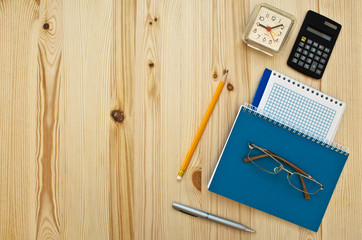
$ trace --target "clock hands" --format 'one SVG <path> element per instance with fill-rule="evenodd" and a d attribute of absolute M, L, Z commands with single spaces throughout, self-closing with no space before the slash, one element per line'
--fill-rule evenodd
<path fill-rule="evenodd" d="M 262 24 L 258 22 L 257 21 L 257 25 L 265 28 L 266 29 L 268 29 L 268 27 L 263 25 L 264 24 Z"/>
<path fill-rule="evenodd" d="M 282 24 L 278 24 L 280 25 L 277 25 L 273 27 L 271 27 L 271 29 L 276 28 L 284 25 Z"/>
<path fill-rule="evenodd" d="M 262 27 L 266 29 L 270 34 L 274 42 L 275 42 L 275 40 L 272 34 L 272 33 L 276 35 L 276 36 L 280 36 L 278 35 L 273 31 L 271 30 L 278 27 L 283 26 L 283 24 L 280 24 L 272 27 L 263 25 L 264 24 L 260 24 L 258 21 L 257 25 Z"/>
<path fill-rule="evenodd" d="M 275 41 L 275 40 L 271 32 L 272 31 L 269 32 L 273 40 L 274 43 Z"/>

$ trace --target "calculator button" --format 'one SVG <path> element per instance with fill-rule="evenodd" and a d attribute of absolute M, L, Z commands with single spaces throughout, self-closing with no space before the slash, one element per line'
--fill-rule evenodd
<path fill-rule="evenodd" d="M 323 58 L 328 58 L 328 54 L 324 53 L 322 55 Z"/>
<path fill-rule="evenodd" d="M 310 65 L 308 64 L 304 64 L 304 68 L 307 69 L 309 69 Z"/>
<path fill-rule="evenodd" d="M 326 62 L 326 61 L 323 57 L 321 60 L 320 58 L 320 63 L 323 64 L 327 63 Z"/>
<path fill-rule="evenodd" d="M 295 50 L 300 53 L 302 52 L 302 48 L 299 47 Z"/>
<path fill-rule="evenodd" d="M 308 51 L 307 50 L 303 50 L 303 54 L 306 55 L 308 54 Z"/>
<path fill-rule="evenodd" d="M 305 47 L 304 47 L 306 50 L 310 50 L 310 45 L 305 45 Z"/>
<path fill-rule="evenodd" d="M 318 47 L 319 44 L 317 42 L 313 42 L 313 47 Z"/>
<path fill-rule="evenodd" d="M 299 53 L 295 53 L 294 56 L 295 58 L 299 58 L 300 56 L 300 54 Z"/>
<path fill-rule="evenodd" d="M 325 65 L 319 64 L 318 63 L 318 68 L 322 70 L 323 70 L 324 66 Z"/>
<path fill-rule="evenodd" d="M 304 62 L 303 61 L 299 61 L 298 64 L 299 66 L 303 66 L 304 64 Z"/>
<path fill-rule="evenodd" d="M 325 49 L 324 48 L 324 46 L 323 45 L 319 45 L 318 49 L 321 50 Z"/>
<path fill-rule="evenodd" d="M 312 53 L 315 53 L 316 52 L 316 48 L 312 47 L 311 50 Z"/>
<path fill-rule="evenodd" d="M 299 46 L 302 47 L 304 47 L 304 42 L 299 42 Z"/>
<path fill-rule="evenodd" d="M 319 75 L 322 73 L 321 70 L 318 69 L 314 72 Z"/>
<path fill-rule="evenodd" d="M 320 56 L 322 55 L 322 51 L 319 50 L 315 53 Z"/>
<path fill-rule="evenodd" d="M 306 41 L 306 37 L 302 36 L 301 41 L 304 42 Z"/>
<path fill-rule="evenodd" d="M 314 60 L 311 66 L 310 70 L 314 72 L 317 67 L 318 63 L 315 61 Z"/>
<path fill-rule="evenodd" d="M 293 58 L 292 61 L 294 64 L 297 64 L 298 60 L 297 58 Z"/>
<path fill-rule="evenodd" d="M 312 44 L 314 42 L 312 40 L 308 39 L 307 42 L 307 44 Z"/>
<path fill-rule="evenodd" d="M 309 53 L 308 56 L 309 58 L 313 58 L 314 56 L 314 54 L 313 53 Z"/>
<path fill-rule="evenodd" d="M 306 63 L 311 64 L 312 63 L 312 59 L 308 58 L 306 61 Z"/>
<path fill-rule="evenodd" d="M 314 60 L 319 61 L 320 61 L 320 57 L 316 55 L 314 58 Z"/>
<path fill-rule="evenodd" d="M 306 60 L 306 56 L 302 55 L 300 58 L 301 61 L 305 61 Z"/>
<path fill-rule="evenodd" d="M 324 52 L 329 53 L 330 53 L 330 49 L 329 48 L 325 48 L 324 51 Z"/>

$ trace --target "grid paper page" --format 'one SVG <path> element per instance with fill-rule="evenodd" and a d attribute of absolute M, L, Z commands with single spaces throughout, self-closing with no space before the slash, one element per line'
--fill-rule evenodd
<path fill-rule="evenodd" d="M 321 138 L 332 142 L 345 108 L 345 104 L 342 102 L 319 91 L 303 84 L 293 79 L 287 77 L 273 70 L 258 107 L 259 110 L 265 112 L 285 121 L 290 124 L 301 128 L 316 135 Z"/>

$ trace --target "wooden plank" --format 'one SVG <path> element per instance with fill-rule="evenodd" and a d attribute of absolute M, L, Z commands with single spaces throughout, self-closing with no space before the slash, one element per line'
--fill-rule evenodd
<path fill-rule="evenodd" d="M 42 1 L 40 5 L 39 16 L 39 22 L 43 23 L 41 32 L 39 31 L 38 49 L 37 86 L 37 111 L 36 144 L 37 180 L 37 190 L 36 195 L 37 201 L 36 206 L 37 210 L 36 215 L 36 225 L 37 223 L 36 236 L 37 239 L 43 239 L 49 237 L 55 239 L 60 238 L 59 202 L 57 195 L 58 188 L 57 175 L 59 161 L 60 145 L 60 116 L 61 69 L 62 61 L 62 6 L 59 1 L 49 2 Z"/>
<path fill-rule="evenodd" d="M 135 51 L 135 35 L 136 13 L 136 1 L 113 1 L 113 20 L 112 65 L 112 75 L 110 89 L 110 113 L 112 121 L 110 124 L 110 187 L 110 204 L 109 208 L 110 214 L 110 235 L 111 239 L 134 239 L 134 176 L 134 105 L 133 98 L 134 100 Z"/>
<path fill-rule="evenodd" d="M 37 104 L 37 63 L 38 33 L 41 27 L 38 22 L 39 6 L 35 1 L 0 1 L 0 117 L 0 239 L 35 239 L 36 233 L 36 224 L 35 220 L 36 210 L 36 200 L 37 183 L 36 168 L 37 163 L 35 159 L 36 153 L 36 129 L 38 124 L 36 120 L 37 112 L 36 108 Z"/>
<path fill-rule="evenodd" d="M 113 19 L 112 15 L 113 1 L 68 1 L 63 1 L 63 38 L 60 106 L 61 110 L 60 135 L 60 158 L 57 173 L 57 195 L 59 203 L 60 239 L 109 239 L 112 234 L 110 230 L 111 212 L 109 205 L 111 200 L 110 189 L 110 104 L 110 92 L 112 72 L 112 56 L 111 52 L 113 39 L 112 28 Z"/>
<path fill-rule="evenodd" d="M 134 165 L 135 172 L 134 181 L 135 207 L 134 211 L 135 221 L 135 239 L 143 239 L 147 238 L 158 239 L 162 237 L 164 227 L 161 222 L 163 218 L 163 196 L 161 184 L 162 172 L 167 171 L 162 167 L 163 161 L 160 154 L 161 143 L 160 100 L 160 87 L 161 83 L 160 72 L 160 34 L 163 17 L 161 9 L 161 3 L 145 1 L 137 3 L 136 40 L 135 74 L 134 111 L 134 124 L 135 128 L 134 135 L 135 146 Z M 153 21 L 156 17 L 160 19 L 156 22 Z"/>

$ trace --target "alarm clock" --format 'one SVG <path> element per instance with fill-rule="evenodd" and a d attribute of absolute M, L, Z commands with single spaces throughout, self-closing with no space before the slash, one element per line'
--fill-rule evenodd
<path fill-rule="evenodd" d="M 264 3 L 265 4 L 260 4 L 255 7 L 248 22 L 245 30 L 243 34 L 243 41 L 250 47 L 258 50 L 271 56 L 275 55 L 281 52 L 292 32 L 294 28 L 296 23 L 296 19 L 294 16 L 279 9 Z"/>

